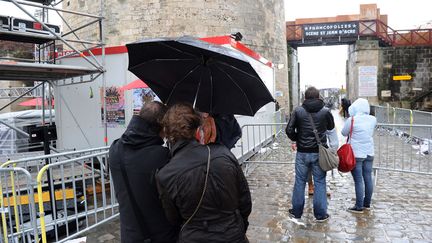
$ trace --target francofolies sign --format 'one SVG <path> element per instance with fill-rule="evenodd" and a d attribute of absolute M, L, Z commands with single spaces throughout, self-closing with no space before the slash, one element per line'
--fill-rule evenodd
<path fill-rule="evenodd" d="M 352 21 L 350 22 L 339 22 L 327 23 L 307 24 L 303 24 L 303 37 L 306 38 L 329 37 L 336 37 L 340 36 L 343 37 L 354 36 L 358 35 L 359 29 L 358 22 Z"/>

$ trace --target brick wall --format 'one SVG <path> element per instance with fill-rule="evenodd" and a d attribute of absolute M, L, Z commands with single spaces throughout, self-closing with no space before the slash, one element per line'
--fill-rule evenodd
<path fill-rule="evenodd" d="M 283 107 L 289 107 L 289 96 L 287 70 L 287 50 L 285 38 L 285 18 L 283 1 L 279 0 L 106 0 L 105 13 L 105 30 L 106 42 L 108 46 L 121 45 L 144 38 L 167 36 L 172 37 L 184 35 L 191 35 L 201 37 L 225 35 L 240 31 L 244 37 L 242 42 L 276 64 L 283 64 L 283 68 L 276 70 L 276 89 L 284 94 L 279 103 Z M 63 4 L 64 8 L 83 12 L 100 13 L 99 1 L 69 0 Z M 71 15 L 64 15 L 71 25 L 75 26 L 88 20 Z M 93 29 L 89 28 L 80 32 L 81 36 L 97 38 L 97 34 Z"/>

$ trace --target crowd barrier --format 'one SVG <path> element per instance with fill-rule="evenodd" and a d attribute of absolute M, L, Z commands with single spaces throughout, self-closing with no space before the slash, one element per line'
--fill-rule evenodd
<path fill-rule="evenodd" d="M 414 125 L 417 124 L 421 124 L 428 125 L 432 124 L 432 112 L 428 112 L 401 108 L 397 108 L 388 106 L 371 106 L 371 111 L 377 119 L 378 123 L 404 124 Z M 411 136 L 415 136 L 421 138 L 425 136 L 423 135 L 428 133 L 427 129 L 422 128 L 418 128 L 414 130 L 411 126 L 406 132 Z M 431 139 L 430 135 L 428 138 L 426 139 Z"/>
<path fill-rule="evenodd" d="M 426 138 L 432 137 L 432 125 L 419 125 L 380 123 L 378 122 L 374 136 L 375 155 L 374 166 L 374 170 L 387 170 L 432 175 L 432 140 Z M 273 124 L 247 124 L 243 126 L 244 136 L 250 139 L 242 140 L 241 146 L 245 156 L 241 162 L 246 165 L 246 171 L 249 172 L 250 165 L 263 164 L 294 164 L 294 158 L 290 146 L 291 142 L 287 137 L 284 130 L 287 123 L 275 123 Z M 256 138 L 250 132 L 256 133 L 256 131 L 261 131 L 266 135 Z M 415 136 L 409 136 L 409 130 L 413 133 L 420 134 L 422 138 Z M 345 141 L 341 138 L 340 141 Z"/>
<path fill-rule="evenodd" d="M 6 162 L 1 165 L 0 172 L 14 170 L 23 174 L 20 178 L 10 172 L 8 178 L 4 177 L 0 178 L 3 191 L 2 196 L 7 198 L 2 201 L 2 238 L 4 242 L 39 242 L 37 238 L 41 238 L 42 242 L 62 242 L 75 237 L 101 224 L 118 216 L 118 205 L 115 194 L 107 163 L 108 147 L 97 148 L 46 155 Z M 38 208 L 38 212 L 30 218 L 30 209 Z M 26 175 L 27 181 L 21 178 Z"/>
<path fill-rule="evenodd" d="M 39 242 L 39 235 L 37 226 L 34 195 L 32 179 L 30 173 L 25 169 L 17 167 L 18 168 L 0 168 L 0 195 L 1 217 L 1 231 L 0 233 L 2 242 Z"/>

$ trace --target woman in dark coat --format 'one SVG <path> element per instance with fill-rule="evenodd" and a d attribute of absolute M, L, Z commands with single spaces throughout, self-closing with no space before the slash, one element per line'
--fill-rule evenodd
<path fill-rule="evenodd" d="M 224 146 L 219 144 L 201 145 L 195 138 L 195 133 L 201 122 L 199 114 L 189 105 L 179 104 L 170 108 L 166 114 L 163 121 L 165 134 L 171 146 L 171 161 L 157 174 L 158 187 L 164 209 L 169 221 L 174 224 L 182 227 L 179 237 L 179 242 L 195 242 L 199 243 L 206 242 L 237 242 L 241 243 L 248 242 L 245 234 L 248 226 L 248 217 L 251 211 L 251 197 L 247 182 L 235 156 Z"/>

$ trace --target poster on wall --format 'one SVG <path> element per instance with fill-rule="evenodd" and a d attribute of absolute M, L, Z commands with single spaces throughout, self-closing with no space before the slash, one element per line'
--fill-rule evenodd
<path fill-rule="evenodd" d="M 160 100 L 153 91 L 149 88 L 136 88 L 138 89 L 133 89 L 133 114 L 138 114 L 143 104 L 147 102 L 156 101 L 160 101 Z"/>
<path fill-rule="evenodd" d="M 358 81 L 358 95 L 361 97 L 373 97 L 377 96 L 377 66 L 359 66 Z"/>
<path fill-rule="evenodd" d="M 124 91 L 118 87 L 112 86 L 106 88 L 106 95 L 107 123 L 109 127 L 116 127 L 119 125 L 125 125 L 125 110 Z M 103 100 L 101 100 L 102 107 L 101 108 L 101 112 L 102 124 L 104 121 L 104 116 L 103 114 L 104 110 L 103 104 Z M 103 99 L 103 88 L 101 88 L 101 99 Z"/>

